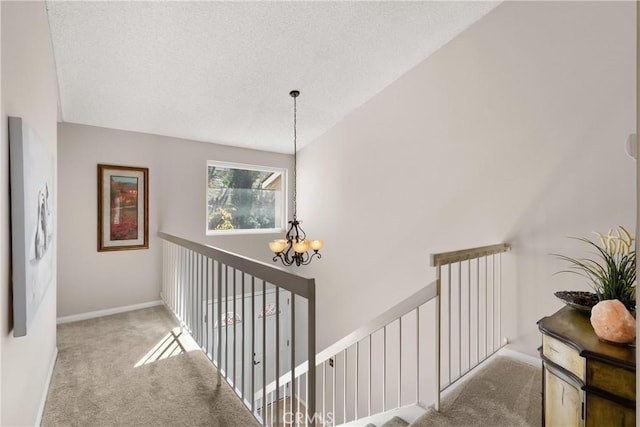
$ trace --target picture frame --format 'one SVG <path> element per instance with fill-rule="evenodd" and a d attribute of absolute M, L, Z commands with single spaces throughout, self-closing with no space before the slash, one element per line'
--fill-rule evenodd
<path fill-rule="evenodd" d="M 149 249 L 148 225 L 149 221 L 148 203 L 149 195 L 148 168 L 138 167 L 98 164 L 98 178 L 97 182 L 98 210 L 97 230 L 98 234 L 98 252 L 144 249 Z"/>
<path fill-rule="evenodd" d="M 52 145 L 45 142 L 32 127 L 20 117 L 9 117 L 10 200 L 11 204 L 11 286 L 13 317 L 13 337 L 26 336 L 34 318 L 55 276 L 56 248 L 54 229 L 56 223 L 54 212 L 56 206 L 56 165 Z"/>

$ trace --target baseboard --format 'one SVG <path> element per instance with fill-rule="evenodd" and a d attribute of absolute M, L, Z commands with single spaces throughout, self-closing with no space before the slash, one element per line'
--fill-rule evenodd
<path fill-rule="evenodd" d="M 57 318 L 57 324 L 61 324 L 84 320 L 100 317 L 136 310 L 158 306 L 165 303 L 161 300 L 157 300 L 149 302 L 125 306 L 79 314 L 61 317 Z"/>
<path fill-rule="evenodd" d="M 50 364 L 46 382 L 41 399 L 39 407 L 36 421 L 35 425 L 40 427 L 42 420 L 43 416 L 47 398 L 54 371 L 58 353 L 58 349 L 56 347 Z"/>
<path fill-rule="evenodd" d="M 542 365 L 542 360 L 538 357 L 533 356 L 529 354 L 523 353 L 513 349 L 506 347 L 502 347 L 498 352 L 498 354 L 515 359 L 533 366 L 540 368 Z"/>

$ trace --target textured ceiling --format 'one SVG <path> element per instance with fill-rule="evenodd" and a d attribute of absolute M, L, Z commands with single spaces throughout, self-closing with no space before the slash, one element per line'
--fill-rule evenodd
<path fill-rule="evenodd" d="M 499 2 L 134 2 L 48 1 L 47 5 L 59 80 L 61 117 L 63 121 L 177 137 L 286 153 L 292 153 L 292 101 L 288 94 L 291 89 L 299 89 L 298 108 L 299 148 L 327 131 L 347 114 L 362 104 L 495 7 Z"/>

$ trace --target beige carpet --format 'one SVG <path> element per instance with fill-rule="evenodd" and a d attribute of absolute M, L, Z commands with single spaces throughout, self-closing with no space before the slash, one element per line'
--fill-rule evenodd
<path fill-rule="evenodd" d="M 216 387 L 216 370 L 202 352 L 189 346 L 192 341 L 184 339 L 169 312 L 163 306 L 62 325 L 58 327 L 58 357 L 43 417 L 42 426 L 257 426 L 258 424 L 224 380 L 221 387 Z"/>
<path fill-rule="evenodd" d="M 473 426 L 494 427 L 541 426 L 541 404 L 542 378 L 541 369 L 506 357 L 497 357 L 463 385 L 454 390 L 442 403 L 440 414 L 434 411 L 429 412 L 414 422 L 411 426 L 420 427 L 446 426 L 455 427 Z"/>

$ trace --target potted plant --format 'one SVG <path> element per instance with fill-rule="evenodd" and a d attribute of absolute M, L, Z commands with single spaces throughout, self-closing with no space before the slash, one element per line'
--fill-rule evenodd
<path fill-rule="evenodd" d="M 564 255 L 554 254 L 559 258 L 570 263 L 569 269 L 563 271 L 577 274 L 586 278 L 594 291 L 597 302 L 591 311 L 591 322 L 597 335 L 604 340 L 621 343 L 631 341 L 635 336 L 635 321 L 631 313 L 635 313 L 636 305 L 635 289 L 636 281 L 636 255 L 634 245 L 634 240 L 629 232 L 623 227 L 619 226 L 615 233 L 610 229 L 607 235 L 595 232 L 599 238 L 600 244 L 586 238 L 574 238 L 587 244 L 596 250 L 596 259 L 584 258 L 574 258 Z"/>
<path fill-rule="evenodd" d="M 597 259 L 581 258 L 575 258 L 558 254 L 553 255 L 570 263 L 569 269 L 561 272 L 571 272 L 585 277 L 588 281 L 599 301 L 617 299 L 631 311 L 635 311 L 635 304 L 636 258 L 634 244 L 634 240 L 626 229 L 620 225 L 615 235 L 611 229 L 606 236 L 602 233 L 594 232 L 599 238 L 600 245 L 586 238 L 573 238 L 587 244 L 596 250 Z"/>

